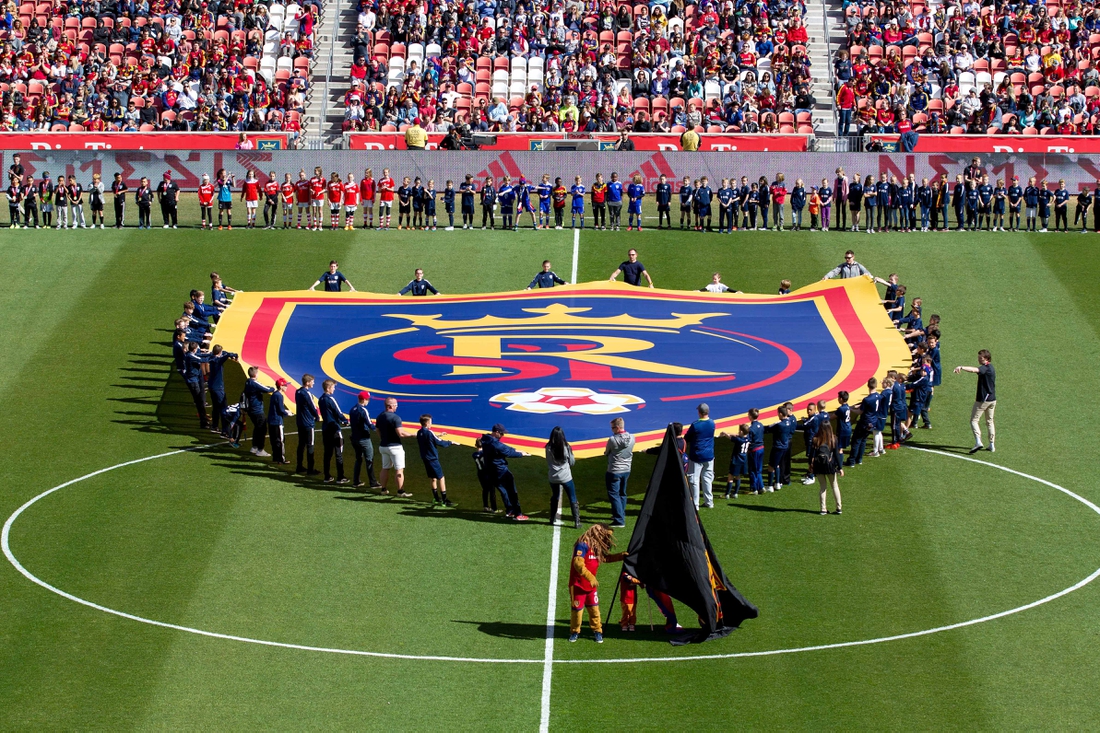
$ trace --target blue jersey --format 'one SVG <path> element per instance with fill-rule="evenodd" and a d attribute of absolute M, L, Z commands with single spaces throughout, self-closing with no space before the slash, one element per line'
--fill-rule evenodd
<path fill-rule="evenodd" d="M 719 203 L 722 207 L 728 207 L 734 199 L 734 193 L 733 189 L 727 188 L 720 188 L 716 193 Z"/>
<path fill-rule="evenodd" d="M 580 213 L 583 213 L 584 209 L 584 198 L 586 191 L 585 185 L 580 184 L 576 184 L 571 187 L 570 192 L 572 199 L 572 211 Z"/>
<path fill-rule="evenodd" d="M 655 192 L 655 198 L 659 209 L 663 206 L 666 210 L 671 201 L 672 189 L 671 185 L 667 183 L 658 183 Z"/>
<path fill-rule="evenodd" d="M 872 430 L 875 425 L 875 416 L 877 415 L 881 398 L 880 394 L 876 392 L 872 392 L 863 399 L 860 405 L 860 415 L 859 426 L 865 430 Z"/>
<path fill-rule="evenodd" d="M 619 181 L 612 181 L 607 184 L 607 199 L 608 203 L 621 203 L 623 195 L 623 184 Z"/>
<path fill-rule="evenodd" d="M 821 201 L 821 206 L 827 206 L 831 204 L 833 192 L 829 186 L 821 186 L 818 191 Z"/>
<path fill-rule="evenodd" d="M 1023 189 L 1018 185 L 1015 184 L 1007 188 L 1007 194 L 1010 206 L 1015 210 L 1019 210 L 1021 200 L 1023 197 Z"/>
<path fill-rule="evenodd" d="M 475 189 L 474 184 L 467 182 L 463 182 L 460 187 L 461 204 L 463 208 L 472 209 L 474 204 Z"/>
<path fill-rule="evenodd" d="M 694 198 L 696 203 L 701 207 L 710 207 L 713 195 L 713 190 L 708 186 L 702 184 L 699 188 L 695 189 L 695 193 Z"/>
<path fill-rule="evenodd" d="M 1023 195 L 1026 206 L 1030 208 L 1034 208 L 1038 205 L 1039 195 L 1039 190 L 1036 186 L 1029 185 L 1024 191 Z"/>
<path fill-rule="evenodd" d="M 552 186 L 550 182 L 542 182 L 536 188 L 536 192 L 539 199 L 540 211 L 548 213 L 550 209 Z"/>
<path fill-rule="evenodd" d="M 850 437 L 852 431 L 851 424 L 851 408 L 846 404 L 841 404 L 835 412 L 837 420 L 837 425 L 836 432 L 839 437 Z"/>
<path fill-rule="evenodd" d="M 977 187 L 977 193 L 982 206 L 988 206 L 992 200 L 993 192 L 993 188 L 991 185 L 983 183 Z"/>
<path fill-rule="evenodd" d="M 750 448 L 755 449 L 762 448 L 764 443 L 765 426 L 758 421 L 753 421 L 749 427 L 749 436 Z"/>
<path fill-rule="evenodd" d="M 633 213 L 641 214 L 641 202 L 644 195 L 644 188 L 642 184 L 632 183 L 627 187 L 627 193 L 629 200 L 629 211 Z"/>
<path fill-rule="evenodd" d="M 1057 206 L 1061 207 L 1066 205 L 1070 197 L 1070 192 L 1064 188 L 1059 188 L 1054 193 L 1054 199 Z"/>
<path fill-rule="evenodd" d="M 682 208 L 689 208 L 692 202 L 694 195 L 694 189 L 689 185 L 682 185 L 679 191 L 680 204 Z"/>
<path fill-rule="evenodd" d="M 443 200 L 446 212 L 454 212 L 455 192 L 453 188 L 446 188 L 443 193 Z"/>
<path fill-rule="evenodd" d="M 498 192 L 499 200 L 502 212 L 511 212 L 516 198 L 515 188 L 510 185 L 502 185 Z"/>
<path fill-rule="evenodd" d="M 232 182 L 228 180 L 219 180 L 216 185 L 217 193 L 217 200 L 221 203 L 231 203 L 232 201 L 234 192 Z"/>

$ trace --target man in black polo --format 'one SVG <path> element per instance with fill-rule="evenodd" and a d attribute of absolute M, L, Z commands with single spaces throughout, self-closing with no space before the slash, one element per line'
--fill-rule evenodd
<path fill-rule="evenodd" d="M 996 404 L 995 381 L 995 370 L 991 362 L 991 352 L 985 349 L 978 351 L 978 367 L 966 366 L 957 366 L 954 370 L 955 375 L 965 371 L 978 374 L 976 396 L 971 415 L 971 426 L 975 439 L 975 445 L 968 453 L 973 454 L 983 449 L 979 420 L 984 414 L 986 421 L 988 436 L 988 451 L 995 452 L 995 430 L 994 417 Z"/>
<path fill-rule="evenodd" d="M 643 275 L 650 288 L 654 287 L 651 277 L 643 264 L 638 259 L 637 253 L 635 249 L 630 249 L 628 253 L 628 260 L 621 263 L 619 267 L 611 274 L 609 280 L 615 282 L 621 273 L 624 277 L 624 282 L 629 285 L 637 286 L 641 286 L 641 279 Z"/>

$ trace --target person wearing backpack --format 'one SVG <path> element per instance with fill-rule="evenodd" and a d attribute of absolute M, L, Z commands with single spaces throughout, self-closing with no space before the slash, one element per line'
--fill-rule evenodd
<path fill-rule="evenodd" d="M 820 422 L 818 430 L 813 440 L 814 455 L 812 468 L 820 486 L 820 515 L 827 515 L 827 496 L 828 490 L 831 485 L 836 507 L 835 514 L 840 515 L 842 511 L 842 505 L 841 494 L 838 482 L 838 476 L 843 474 L 837 447 L 837 439 L 830 421 L 826 420 Z"/>

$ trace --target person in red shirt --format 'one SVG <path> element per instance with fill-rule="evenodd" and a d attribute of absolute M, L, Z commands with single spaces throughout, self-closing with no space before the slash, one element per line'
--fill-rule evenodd
<path fill-rule="evenodd" d="M 364 228 L 369 227 L 373 228 L 374 224 L 374 202 L 376 185 L 372 169 L 368 168 L 364 172 L 364 177 L 360 182 L 360 197 L 363 207 L 363 224 Z"/>
<path fill-rule="evenodd" d="M 291 174 L 289 172 L 285 174 L 284 181 L 280 188 L 282 204 L 282 211 L 283 229 L 290 228 L 293 218 L 293 208 L 295 199 L 296 187 L 291 178 Z"/>
<path fill-rule="evenodd" d="M 278 214 L 280 198 L 280 185 L 276 177 L 275 171 L 270 171 L 268 180 L 263 184 L 263 191 L 265 198 L 264 215 L 265 229 L 274 229 Z"/>
<path fill-rule="evenodd" d="M 210 181 L 209 175 L 204 173 L 198 191 L 198 197 L 200 208 L 200 214 L 201 228 L 206 229 L 213 229 L 213 201 L 215 190 L 213 185 Z"/>
<path fill-rule="evenodd" d="M 246 179 L 241 185 L 241 200 L 246 203 L 246 227 L 250 229 L 254 228 L 260 195 L 261 185 L 257 178 L 254 170 L 249 170 L 247 174 Z"/>
<path fill-rule="evenodd" d="M 345 214 L 345 223 L 344 230 L 353 232 L 355 216 L 358 205 L 360 193 L 360 189 L 358 184 L 355 179 L 353 174 L 348 173 L 343 190 L 343 199 Z"/>
<path fill-rule="evenodd" d="M 298 174 L 299 178 L 295 185 L 297 205 L 297 229 L 301 229 L 303 214 L 305 211 L 308 228 L 310 222 L 308 209 L 310 204 L 311 192 L 312 185 L 310 180 L 306 178 L 306 174 L 304 169 L 300 169 Z"/>
<path fill-rule="evenodd" d="M 597 643 L 603 643 L 602 628 L 597 590 L 599 585 L 596 575 L 601 562 L 619 562 L 625 557 L 625 553 L 609 554 L 609 550 L 614 546 L 613 531 L 608 525 L 600 523 L 592 526 L 580 536 L 574 547 L 568 582 L 571 602 L 570 632 L 569 641 L 574 643 L 579 638 L 583 611 L 587 608 L 590 625 Z"/>
<path fill-rule="evenodd" d="M 324 200 L 327 183 L 323 176 L 323 170 L 320 166 L 316 166 L 314 171 L 314 175 L 310 180 L 310 216 L 309 229 L 316 231 L 322 231 L 322 204 Z"/>
<path fill-rule="evenodd" d="M 395 181 L 390 175 L 389 168 L 384 168 L 382 178 L 378 181 L 379 197 L 379 228 L 388 230 L 390 226 L 391 215 L 395 189 Z"/>
<path fill-rule="evenodd" d="M 327 192 L 330 209 L 330 219 L 331 229 L 335 230 L 339 224 L 341 206 L 343 201 L 344 185 L 338 173 L 333 172 L 327 185 Z"/>

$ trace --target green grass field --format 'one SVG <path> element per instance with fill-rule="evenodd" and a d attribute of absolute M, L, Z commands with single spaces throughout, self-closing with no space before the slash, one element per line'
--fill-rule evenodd
<path fill-rule="evenodd" d="M 954 235 L 608 233 L 585 230 L 579 238 L 578 280 L 605 279 L 633 245 L 661 288 L 698 289 L 715 269 L 745 292 L 773 292 L 783 277 L 799 287 L 822 276 L 850 246 L 876 275 L 894 271 L 942 322 L 944 379 L 933 406 L 934 431 L 918 431 L 915 443 L 938 453 L 901 450 L 850 471 L 843 480 L 844 516 L 817 516 L 817 489 L 796 484 L 776 494 L 720 502 L 702 517 L 727 574 L 762 613 L 724 640 L 676 649 L 646 625 L 630 636 L 609 622 L 607 643 L 567 643 L 566 567 L 575 530 L 562 529 L 553 660 L 570 662 L 550 665 L 549 726 L 553 729 L 760 728 L 1097 728 L 1099 582 L 1017 614 L 937 633 L 866 645 L 732 658 L 671 659 L 795 649 L 908 634 L 1005 612 L 1067 589 L 1100 568 L 1100 516 L 1068 495 L 1030 479 L 957 458 L 969 448 L 974 376 L 947 372 L 989 347 L 999 372 L 998 451 L 977 458 L 1047 480 L 1100 504 L 1095 475 L 1100 453 L 1088 427 L 1100 354 L 1100 312 L 1088 289 L 1100 276 L 1094 235 Z M 413 500 L 388 499 L 300 478 L 240 451 L 214 446 L 122 467 L 73 484 L 35 503 L 11 526 L 10 549 L 30 573 L 75 597 L 135 616 L 226 635 L 328 649 L 499 660 L 489 663 L 375 657 L 259 645 L 150 625 L 79 604 L 32 583 L 7 562 L 0 566 L 0 703 L 6 728 L 422 728 L 535 729 L 542 717 L 548 586 L 553 532 L 547 521 L 549 494 L 541 458 L 512 461 L 530 523 L 517 525 L 483 514 L 469 448 L 445 448 L 442 458 L 456 510 L 435 509 L 415 455 L 408 471 Z M 573 232 L 201 232 L 187 228 L 173 231 L 8 232 L 0 234 L 0 264 L 11 278 L 0 298 L 1 516 L 52 487 L 108 466 L 208 443 L 188 413 L 188 394 L 170 367 L 169 329 L 191 287 L 207 289 L 212 268 L 242 290 L 307 288 L 333 257 L 360 291 L 397 292 L 418 265 L 445 294 L 524 288 L 545 257 L 567 275 L 573 262 Z M 608 519 L 602 459 L 581 461 L 577 480 L 585 522 Z M 634 463 L 625 547 L 653 459 L 639 454 Z M 609 600 L 615 570 L 603 569 L 604 618 L 618 621 Z"/>

